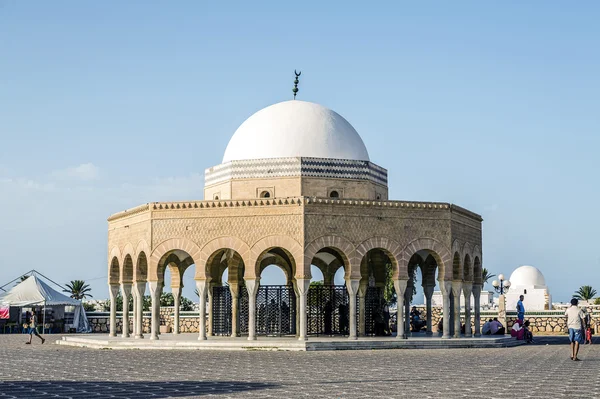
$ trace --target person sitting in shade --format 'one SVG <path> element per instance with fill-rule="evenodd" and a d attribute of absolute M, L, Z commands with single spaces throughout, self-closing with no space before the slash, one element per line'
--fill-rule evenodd
<path fill-rule="evenodd" d="M 524 340 L 529 344 L 534 343 L 533 336 L 530 326 L 530 321 L 528 320 L 523 324 L 524 336 Z"/>
<path fill-rule="evenodd" d="M 494 318 L 490 324 L 490 327 L 491 335 L 504 335 L 505 333 L 505 327 L 499 322 L 497 318 Z"/>
<path fill-rule="evenodd" d="M 518 319 L 513 325 L 511 331 L 511 336 L 516 338 L 518 340 L 523 340 L 524 338 L 525 330 L 522 326 L 521 324 L 521 320 Z"/>
<path fill-rule="evenodd" d="M 481 333 L 483 335 L 491 335 L 491 322 L 494 320 L 490 319 L 489 320 L 485 322 L 482 328 Z"/>

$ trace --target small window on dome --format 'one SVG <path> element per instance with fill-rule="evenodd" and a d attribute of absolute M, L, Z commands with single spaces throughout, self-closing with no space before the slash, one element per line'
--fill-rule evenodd
<path fill-rule="evenodd" d="M 271 196 L 270 192 L 265 190 L 260 193 L 260 198 L 270 198 Z"/>
<path fill-rule="evenodd" d="M 524 294 L 527 294 L 527 290 L 525 288 L 524 290 Z"/>
<path fill-rule="evenodd" d="M 376 199 L 379 200 L 381 199 L 381 195 L 379 194 L 377 194 Z"/>
<path fill-rule="evenodd" d="M 215 195 L 214 200 L 219 200 L 219 198 L 220 197 L 216 196 Z"/>
<path fill-rule="evenodd" d="M 332 198 L 339 198 L 339 194 L 338 191 L 334 190 L 332 191 L 331 191 L 329 196 Z"/>

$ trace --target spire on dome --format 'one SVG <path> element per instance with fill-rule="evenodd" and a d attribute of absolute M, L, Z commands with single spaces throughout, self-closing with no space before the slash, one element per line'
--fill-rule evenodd
<path fill-rule="evenodd" d="M 295 75 L 294 86 L 293 90 L 294 100 L 296 99 L 297 92 L 299 91 L 298 87 L 299 81 L 299 79 L 298 79 L 301 74 L 301 71 L 297 73 L 295 69 Z"/>

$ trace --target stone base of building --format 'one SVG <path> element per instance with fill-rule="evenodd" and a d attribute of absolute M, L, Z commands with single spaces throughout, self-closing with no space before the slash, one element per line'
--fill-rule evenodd
<path fill-rule="evenodd" d="M 98 349 L 137 349 L 168 350 L 230 350 L 301 351 L 344 350 L 405 349 L 437 349 L 460 348 L 492 348 L 509 347 L 521 345 L 524 341 L 518 341 L 508 336 L 491 336 L 475 338 L 443 339 L 438 336 L 414 336 L 407 339 L 397 339 L 393 337 L 372 337 L 350 340 L 344 337 L 311 337 L 306 341 L 300 341 L 293 337 L 260 337 L 256 340 L 250 341 L 245 337 L 234 338 L 228 337 L 210 337 L 206 340 L 199 342 L 197 334 L 161 334 L 159 340 L 125 338 L 96 334 L 94 335 L 81 335 L 63 336 L 61 340 L 57 340 L 55 344 Z"/>

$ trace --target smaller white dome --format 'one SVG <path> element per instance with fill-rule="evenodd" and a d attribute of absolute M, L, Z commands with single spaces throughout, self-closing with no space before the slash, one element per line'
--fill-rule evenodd
<path fill-rule="evenodd" d="M 540 270 L 535 267 L 527 265 L 518 267 L 516 270 L 514 270 L 509 279 L 512 287 L 521 286 L 530 286 L 545 287 L 546 285 L 545 279 L 543 275 Z"/>

